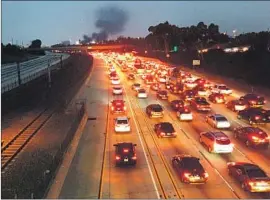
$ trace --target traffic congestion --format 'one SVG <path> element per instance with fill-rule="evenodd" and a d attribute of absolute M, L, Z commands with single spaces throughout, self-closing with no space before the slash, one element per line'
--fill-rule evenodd
<path fill-rule="evenodd" d="M 221 83 L 216 83 L 188 72 L 176 67 L 146 58 L 133 56 L 129 54 L 123 54 L 111 53 L 95 53 L 94 56 L 104 60 L 108 78 L 111 84 L 112 100 L 109 106 L 114 119 L 114 128 L 115 134 L 121 133 L 132 133 L 134 123 L 130 123 L 133 117 L 135 122 L 140 116 L 146 121 L 151 132 L 155 134 L 153 138 L 166 163 L 170 172 L 177 185 L 179 181 L 185 184 L 206 184 L 210 181 L 216 182 L 217 176 L 212 176 L 213 172 L 208 169 L 213 168 L 218 177 L 224 181 L 238 197 L 242 198 L 241 194 L 257 193 L 251 198 L 261 198 L 261 194 L 269 194 L 270 190 L 269 166 L 270 162 L 269 144 L 270 140 L 269 134 L 270 112 L 265 106 L 266 102 L 263 96 L 252 93 L 236 98 L 233 89 Z M 115 166 L 135 165 L 140 158 L 136 153 L 138 146 L 132 141 L 124 141 L 113 144 L 115 149 Z M 194 146 L 195 155 L 187 152 L 185 146 L 181 151 L 181 141 L 187 138 Z M 162 147 L 167 139 L 176 150 L 171 150 Z M 139 116 L 133 114 L 140 108 Z"/>

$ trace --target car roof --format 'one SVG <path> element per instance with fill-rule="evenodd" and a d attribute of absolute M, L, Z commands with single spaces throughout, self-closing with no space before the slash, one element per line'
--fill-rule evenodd
<path fill-rule="evenodd" d="M 257 127 L 243 127 L 242 129 L 247 131 L 250 132 L 265 132 L 263 130 Z"/>
<path fill-rule="evenodd" d="M 250 163 L 242 162 L 237 162 L 236 161 L 235 166 L 240 166 L 247 170 L 256 168 L 257 170 L 259 168 L 260 170 L 260 167 L 258 165 Z"/>
<path fill-rule="evenodd" d="M 122 143 L 117 143 L 117 146 L 120 148 L 133 148 L 134 144 L 130 142 L 120 142 Z"/>
<path fill-rule="evenodd" d="M 128 117 L 126 116 L 119 116 L 121 117 L 116 117 L 117 120 L 128 120 Z"/>

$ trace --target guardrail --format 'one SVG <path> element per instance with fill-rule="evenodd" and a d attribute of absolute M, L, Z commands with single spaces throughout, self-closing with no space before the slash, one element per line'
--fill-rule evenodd
<path fill-rule="evenodd" d="M 43 75 L 44 74 L 48 73 L 48 69 L 50 69 L 55 65 L 63 61 L 69 57 L 69 55 L 67 54 L 50 54 L 35 59 L 20 63 L 14 63 L 6 65 L 2 65 L 1 68 L 1 92 L 2 94 L 15 88 L 21 86 L 19 85 L 24 84 Z"/>

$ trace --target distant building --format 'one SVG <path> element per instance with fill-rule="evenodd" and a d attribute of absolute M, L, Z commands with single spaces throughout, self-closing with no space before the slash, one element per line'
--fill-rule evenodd
<path fill-rule="evenodd" d="M 70 41 L 69 40 L 61 42 L 61 44 L 67 46 L 71 45 Z"/>

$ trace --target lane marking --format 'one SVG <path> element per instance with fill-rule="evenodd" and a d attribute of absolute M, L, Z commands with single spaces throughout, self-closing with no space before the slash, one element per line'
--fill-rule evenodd
<path fill-rule="evenodd" d="M 135 116 L 131 105 L 130 100 L 128 96 L 129 95 L 126 95 L 127 100 L 133 119 L 137 131 L 136 132 L 139 138 L 144 154 L 147 164 L 150 175 L 155 189 L 156 194 L 158 199 L 160 199 L 159 193 L 157 187 L 157 185 L 154 178 L 153 173 L 150 167 L 149 161 L 147 157 L 145 149 L 143 143 L 142 139 L 139 133 L 139 129 L 136 119 L 135 121 Z M 123 88 L 125 92 L 125 94 L 127 94 L 127 91 L 125 86 L 126 85 L 122 84 L 123 86 Z"/>

